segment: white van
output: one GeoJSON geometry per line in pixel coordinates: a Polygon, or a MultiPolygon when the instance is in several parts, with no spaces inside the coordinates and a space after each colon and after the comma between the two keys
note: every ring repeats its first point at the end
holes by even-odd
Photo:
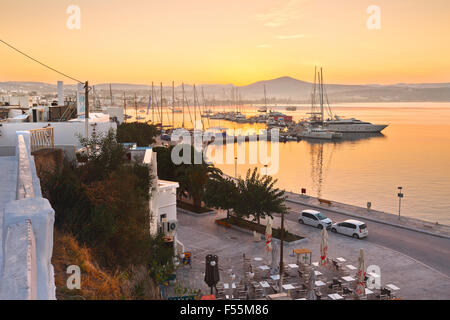
{"type": "Polygon", "coordinates": [[[333,224],[331,228],[331,231],[335,233],[340,233],[346,235],[351,236],[358,239],[363,238],[368,236],[368,230],[367,225],[363,222],[356,220],[346,220],[346,221],[338,223],[333,224]]]}
{"type": "Polygon", "coordinates": [[[300,214],[298,222],[300,223],[313,226],[318,228],[321,229],[325,227],[326,229],[330,229],[332,224],[332,221],[324,215],[318,211],[312,210],[303,210],[300,214]]]}

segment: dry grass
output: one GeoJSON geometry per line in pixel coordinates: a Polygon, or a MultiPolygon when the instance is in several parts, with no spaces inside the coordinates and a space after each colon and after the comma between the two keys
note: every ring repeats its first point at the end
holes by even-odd
{"type": "Polygon", "coordinates": [[[56,291],[57,299],[65,300],[78,299],[84,299],[88,300],[93,299],[120,299],[125,298],[128,294],[122,290],[120,276],[110,274],[100,269],[93,260],[89,249],[80,246],[73,236],[61,233],[55,230],[54,237],[54,248],[53,252],[52,263],[55,269],[55,281],[57,289],[56,291]],[[66,281],[70,275],[65,272],[70,265],[76,265],[80,267],[81,271],[81,290],[69,290],[66,285],[66,281]]]}
{"type": "Polygon", "coordinates": [[[159,290],[152,280],[148,277],[144,267],[135,267],[131,268],[130,272],[114,273],[103,270],[97,265],[89,249],[85,247],[80,247],[76,240],[72,235],[64,234],[55,229],[54,238],[54,245],[52,261],[55,271],[56,296],[58,300],[80,300],[78,299],[93,300],[144,299],[159,299],[159,290]],[[80,267],[81,271],[81,289],[68,290],[66,282],[70,275],[65,272],[70,265],[76,265],[80,267]]]}

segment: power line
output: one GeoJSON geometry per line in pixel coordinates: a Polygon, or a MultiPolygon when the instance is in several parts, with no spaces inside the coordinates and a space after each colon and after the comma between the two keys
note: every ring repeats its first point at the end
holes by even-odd
{"type": "Polygon", "coordinates": [[[10,44],[1,39],[0,38],[0,42],[1,42],[12,49],[28,58],[41,65],[59,74],[77,82],[82,84],[85,83],[81,81],[76,79],[53,68],[41,62],[25,53],[20,50],[16,48],[10,44]]]}

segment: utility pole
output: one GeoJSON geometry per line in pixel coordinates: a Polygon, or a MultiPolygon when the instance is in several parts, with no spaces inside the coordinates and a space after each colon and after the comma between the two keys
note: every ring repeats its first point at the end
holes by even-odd
{"type": "Polygon", "coordinates": [[[87,80],[85,83],[84,89],[85,87],[85,137],[88,142],[89,136],[89,85],[87,80]]]}
{"type": "Polygon", "coordinates": [[[279,281],[280,281],[279,285],[280,291],[281,292],[282,285],[283,271],[284,264],[283,261],[283,255],[284,237],[284,211],[281,215],[281,233],[280,256],[280,274],[279,272],[280,277],[279,281]]]}

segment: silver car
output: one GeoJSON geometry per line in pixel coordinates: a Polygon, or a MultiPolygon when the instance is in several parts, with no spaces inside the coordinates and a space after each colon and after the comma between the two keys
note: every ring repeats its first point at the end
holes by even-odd
{"type": "Polygon", "coordinates": [[[321,213],[321,212],[313,210],[303,210],[300,214],[298,222],[303,224],[310,225],[318,228],[321,229],[325,227],[326,229],[330,229],[332,224],[332,220],[331,220],[321,213]]]}

